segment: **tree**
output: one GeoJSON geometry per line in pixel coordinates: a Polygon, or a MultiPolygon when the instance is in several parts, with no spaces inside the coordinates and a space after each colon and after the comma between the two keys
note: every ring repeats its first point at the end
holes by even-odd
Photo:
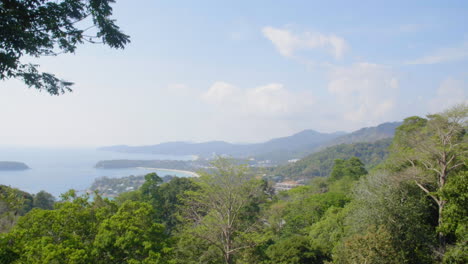
{"type": "Polygon", "coordinates": [[[154,222],[154,214],[153,210],[149,204],[141,202],[127,201],[119,208],[116,214],[105,220],[100,226],[94,241],[94,256],[93,263],[168,263],[164,261],[165,255],[163,251],[168,251],[165,245],[166,236],[163,234],[164,226],[154,222]]]}
{"type": "MultiPolygon", "coordinates": [[[[353,191],[353,200],[348,206],[344,222],[346,226],[345,230],[346,236],[345,240],[353,236],[359,236],[366,233],[371,226],[377,227],[377,229],[383,228],[390,233],[387,236],[381,238],[386,240],[378,243],[391,243],[393,248],[398,251],[403,259],[402,263],[432,263],[432,249],[437,245],[436,238],[434,217],[437,211],[435,207],[427,197],[413,182],[399,181],[398,174],[393,174],[383,170],[379,170],[363,178],[358,182],[353,191]]],[[[370,236],[377,244],[378,236],[374,236],[372,231],[370,236]]]]}
{"type": "Polygon", "coordinates": [[[105,219],[109,217],[116,211],[116,207],[113,203],[98,196],[95,196],[93,202],[89,202],[88,196],[79,197],[72,191],[62,195],[63,201],[56,203],[56,210],[44,210],[36,208],[31,211],[20,219],[11,232],[0,238],[0,242],[4,243],[0,247],[5,249],[0,252],[0,260],[9,260],[1,263],[72,263],[76,264],[83,263],[94,263],[92,254],[93,242],[97,232],[99,224],[105,219]]]}
{"type": "Polygon", "coordinates": [[[217,249],[225,263],[230,264],[235,262],[234,258],[241,250],[255,246],[256,242],[252,235],[259,221],[258,207],[253,205],[262,202],[256,199],[260,197],[265,193],[263,191],[265,187],[262,181],[254,179],[245,166],[234,165],[227,159],[220,158],[212,163],[214,168],[212,173],[203,173],[197,182],[200,190],[194,191],[189,191],[184,199],[185,204],[184,213],[188,220],[185,232],[206,242],[209,246],[217,249]]]}
{"type": "Polygon", "coordinates": [[[363,163],[361,162],[359,158],[355,157],[351,157],[350,159],[346,160],[339,159],[335,160],[334,166],[330,175],[330,179],[331,181],[335,181],[340,179],[344,177],[348,177],[352,180],[356,180],[360,178],[362,176],[367,174],[367,170],[365,168],[363,163]]]}
{"type": "Polygon", "coordinates": [[[439,254],[444,255],[446,246],[446,235],[440,227],[444,226],[443,219],[443,214],[447,199],[442,196],[441,193],[450,177],[460,170],[466,169],[466,163],[468,151],[468,145],[466,132],[468,117],[468,104],[461,104],[439,114],[429,115],[427,119],[416,117],[407,118],[401,126],[397,128],[394,141],[391,147],[392,159],[403,178],[411,180],[425,193],[435,202],[438,208],[439,244],[439,254]]]}
{"type": "Polygon", "coordinates": [[[157,199],[159,185],[164,181],[155,173],[150,173],[145,175],[145,181],[141,187],[140,188],[141,195],[143,200],[146,201],[152,202],[152,200],[157,199]]]}
{"type": "Polygon", "coordinates": [[[316,254],[320,252],[312,251],[308,240],[306,237],[298,235],[294,235],[282,240],[277,243],[269,247],[266,252],[271,262],[270,263],[296,264],[309,263],[321,263],[320,259],[322,258],[321,254],[316,254]]]}
{"type": "Polygon", "coordinates": [[[21,191],[18,189],[3,185],[0,185],[0,233],[6,232],[12,227],[13,227],[20,216],[25,214],[31,210],[33,206],[33,197],[28,193],[21,191]]]}
{"type": "Polygon", "coordinates": [[[442,191],[442,197],[447,200],[447,204],[444,209],[444,222],[441,228],[449,237],[449,241],[452,245],[448,246],[447,251],[444,257],[444,263],[450,263],[455,264],[468,263],[468,182],[468,171],[462,171],[450,178],[442,191]]]}
{"type": "Polygon", "coordinates": [[[34,207],[43,209],[48,210],[54,209],[53,208],[55,201],[55,199],[53,195],[43,190],[39,192],[34,196],[33,205],[34,207]]]}
{"type": "Polygon", "coordinates": [[[331,260],[332,252],[334,248],[338,245],[345,233],[345,228],[344,221],[345,217],[348,212],[350,207],[349,206],[344,208],[334,207],[330,207],[321,219],[310,227],[310,231],[309,235],[311,248],[313,248],[317,251],[321,251],[323,256],[323,260],[331,260]]]}
{"type": "Polygon", "coordinates": [[[94,43],[102,43],[113,48],[122,48],[130,42],[129,36],[125,35],[114,22],[111,18],[112,8],[110,4],[116,2],[112,0],[61,0],[57,1],[41,0],[0,0],[0,80],[5,80],[11,78],[22,79],[27,86],[46,91],[53,95],[58,95],[67,91],[71,91],[72,82],[60,79],[53,74],[39,72],[38,65],[21,63],[21,58],[26,55],[33,57],[54,56],[64,53],[74,53],[78,45],[85,42],[94,43]]]}
{"type": "Polygon", "coordinates": [[[394,264],[404,263],[404,261],[399,253],[392,244],[391,238],[391,234],[384,226],[380,226],[377,228],[374,226],[370,226],[364,234],[357,234],[345,240],[343,249],[338,254],[338,256],[334,263],[345,264],[371,263],[394,264]]]}
{"type": "Polygon", "coordinates": [[[174,178],[169,182],[161,184],[157,189],[156,195],[155,199],[152,199],[152,205],[154,206],[156,213],[156,219],[161,223],[165,224],[166,230],[169,233],[181,222],[178,216],[179,211],[179,207],[183,204],[181,197],[186,191],[196,191],[197,187],[191,178],[174,178]]]}

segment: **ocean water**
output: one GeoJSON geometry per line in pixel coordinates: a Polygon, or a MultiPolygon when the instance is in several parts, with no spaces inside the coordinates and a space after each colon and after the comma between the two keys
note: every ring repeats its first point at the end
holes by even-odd
{"type": "Polygon", "coordinates": [[[96,178],[105,176],[110,177],[122,177],[132,175],[143,175],[152,172],[156,172],[160,176],[171,175],[175,175],[179,177],[190,177],[191,175],[180,172],[134,168],[128,169],[97,169],[93,167],[99,160],[124,159],[149,160],[188,160],[192,158],[191,156],[176,156],[141,154],[132,154],[103,151],[99,151],[95,149],[59,148],[22,148],[0,147],[0,161],[17,161],[26,163],[31,169],[22,171],[0,171],[0,184],[12,186],[31,193],[35,193],[44,190],[56,196],[70,189],[75,189],[81,191],[87,189],[96,178]]]}

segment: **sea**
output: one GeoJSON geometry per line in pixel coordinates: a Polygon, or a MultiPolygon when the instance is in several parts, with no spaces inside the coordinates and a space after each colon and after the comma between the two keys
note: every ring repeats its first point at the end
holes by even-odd
{"type": "Polygon", "coordinates": [[[138,168],[118,169],[98,169],[94,167],[97,162],[103,160],[125,159],[136,160],[192,160],[193,156],[178,156],[162,155],[142,154],[122,153],[98,150],[93,148],[43,148],[9,147],[0,147],[0,161],[16,161],[25,163],[31,169],[18,171],[0,171],[0,184],[7,185],[34,194],[42,190],[46,191],[57,197],[70,189],[74,189],[79,191],[83,191],[90,187],[90,186],[96,178],[103,177],[117,178],[119,177],[144,175],[148,173],[155,172],[160,176],[173,175],[180,177],[191,177],[192,175],[185,173],[166,170],[159,170],[138,168]]]}

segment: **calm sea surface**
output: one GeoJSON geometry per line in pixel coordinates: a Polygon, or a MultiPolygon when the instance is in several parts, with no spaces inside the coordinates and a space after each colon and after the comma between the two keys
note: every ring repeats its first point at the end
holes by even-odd
{"type": "Polygon", "coordinates": [[[159,176],[170,175],[175,175],[181,177],[189,177],[190,175],[178,172],[160,170],[138,169],[95,169],[94,166],[99,160],[123,159],[156,160],[190,160],[191,156],[175,156],[140,154],[131,154],[100,151],[94,149],[24,148],[12,148],[0,147],[0,161],[17,161],[26,163],[31,169],[22,171],[0,171],[0,184],[9,185],[31,193],[36,193],[41,190],[49,192],[56,196],[72,188],[78,190],[85,190],[91,185],[95,178],[104,176],[111,177],[122,177],[132,175],[142,175],[152,172],[157,172],[159,176]]]}

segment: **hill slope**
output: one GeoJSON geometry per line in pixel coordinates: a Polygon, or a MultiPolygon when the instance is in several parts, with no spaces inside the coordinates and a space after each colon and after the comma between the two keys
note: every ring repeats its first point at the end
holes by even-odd
{"type": "Polygon", "coordinates": [[[320,176],[328,176],[333,166],[335,159],[347,159],[354,156],[359,158],[365,164],[368,169],[377,165],[387,157],[388,153],[388,148],[392,140],[391,138],[387,138],[371,143],[365,143],[365,142],[350,144],[341,144],[329,147],[319,152],[314,153],[294,163],[283,166],[281,166],[274,170],[273,174],[293,179],[304,178],[308,178],[320,176]]]}
{"type": "Polygon", "coordinates": [[[339,137],[330,142],[324,145],[324,147],[341,144],[349,144],[361,142],[367,142],[371,143],[383,139],[388,138],[392,138],[395,133],[395,129],[403,123],[401,122],[387,122],[374,127],[370,127],[362,128],[358,130],[353,132],[339,137]]]}

